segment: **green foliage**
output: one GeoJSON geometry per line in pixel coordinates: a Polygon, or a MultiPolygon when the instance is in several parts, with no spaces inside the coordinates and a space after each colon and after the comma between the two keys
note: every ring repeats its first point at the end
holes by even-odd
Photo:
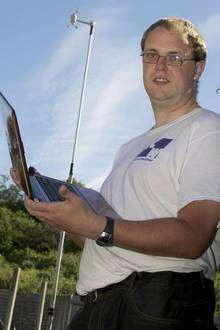
{"type": "MultiPolygon", "coordinates": [[[[55,270],[59,237],[60,236],[58,231],[39,221],[30,216],[26,211],[23,206],[22,196],[17,188],[12,184],[8,183],[9,179],[5,176],[1,176],[0,189],[0,288],[9,288],[11,280],[14,270],[19,266],[22,270],[19,285],[19,291],[24,293],[33,292],[39,292],[42,281],[48,281],[48,290],[51,291],[55,274],[55,270]]],[[[78,269],[80,256],[80,249],[66,236],[64,247],[63,259],[59,284],[59,293],[71,293],[74,289],[78,273],[78,269]]]]}
{"type": "Polygon", "coordinates": [[[220,317],[220,270],[219,270],[216,277],[215,284],[216,300],[216,316],[220,317]]]}
{"type": "Polygon", "coordinates": [[[0,288],[8,288],[9,286],[9,281],[11,277],[13,271],[13,267],[5,260],[4,256],[1,256],[0,254],[0,288]]]}
{"type": "MultiPolygon", "coordinates": [[[[32,292],[38,292],[42,281],[48,281],[50,291],[54,278],[57,254],[58,238],[59,236],[57,232],[44,224],[39,223],[21,211],[13,212],[4,206],[0,206],[0,288],[9,288],[13,271],[17,266],[22,269],[19,285],[19,290],[25,293],[32,292]]],[[[81,251],[73,245],[72,252],[66,253],[64,249],[59,286],[60,293],[71,293],[74,289],[78,274],[78,270],[80,255],[81,251]]],[[[69,242],[69,251],[71,245],[69,242]]]]}
{"type": "Polygon", "coordinates": [[[22,197],[23,195],[18,187],[11,183],[10,182],[9,177],[4,175],[0,175],[0,205],[4,205],[13,210],[17,210],[20,209],[24,210],[23,202],[22,201],[22,197]]]}
{"type": "Polygon", "coordinates": [[[63,266],[62,271],[63,275],[67,278],[72,277],[77,278],[78,276],[79,263],[81,254],[81,251],[79,251],[75,253],[65,253],[63,257],[62,264],[63,266]]]}

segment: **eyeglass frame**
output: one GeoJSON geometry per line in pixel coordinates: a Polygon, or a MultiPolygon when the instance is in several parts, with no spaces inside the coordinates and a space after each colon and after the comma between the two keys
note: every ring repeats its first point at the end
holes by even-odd
{"type": "Polygon", "coordinates": [[[139,55],[143,57],[143,61],[144,63],[153,64],[157,64],[160,58],[165,58],[166,62],[167,65],[170,66],[175,66],[179,67],[183,65],[183,62],[188,61],[196,61],[196,58],[190,58],[188,59],[183,57],[181,54],[177,53],[169,53],[166,55],[159,55],[158,53],[151,51],[153,52],[148,51],[148,54],[149,53],[153,53],[153,54],[157,55],[157,58],[155,62],[144,61],[144,54],[146,54],[147,52],[145,51],[144,53],[144,51],[139,55]],[[167,56],[169,56],[170,55],[177,55],[181,57],[180,60],[180,64],[173,64],[167,63],[167,56]]]}

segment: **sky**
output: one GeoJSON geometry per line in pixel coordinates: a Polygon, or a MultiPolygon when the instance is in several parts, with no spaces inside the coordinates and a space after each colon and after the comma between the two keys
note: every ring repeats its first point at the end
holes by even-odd
{"type": "MultiPolygon", "coordinates": [[[[82,83],[89,37],[89,27],[79,23],[77,29],[70,24],[70,16],[77,10],[79,19],[96,22],[90,60],[84,105],[82,113],[74,166],[74,177],[89,187],[98,189],[111,169],[114,157],[119,147],[133,137],[149,129],[154,123],[150,102],[144,90],[142,80],[142,66],[140,54],[140,40],[145,29],[155,21],[163,17],[171,16],[182,17],[191,20],[205,38],[208,49],[207,65],[199,86],[199,104],[220,114],[220,97],[215,90],[220,87],[219,70],[220,38],[220,0],[196,1],[189,0],[181,1],[167,0],[149,1],[145,0],[133,1],[104,0],[100,1],[82,0],[75,1],[37,0],[2,1],[0,15],[0,89],[16,110],[28,165],[34,166],[42,174],[64,180],[68,177],[73,150],[82,83]]],[[[8,175],[11,165],[4,133],[0,119],[0,174],[8,175]]]]}

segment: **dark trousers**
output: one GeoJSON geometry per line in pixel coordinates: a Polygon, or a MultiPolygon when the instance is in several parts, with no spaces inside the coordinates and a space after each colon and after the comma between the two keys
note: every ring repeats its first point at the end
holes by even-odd
{"type": "Polygon", "coordinates": [[[204,278],[201,272],[191,273],[179,273],[167,271],[166,272],[146,273],[148,272],[134,273],[121,282],[93,292],[81,299],[84,300],[83,306],[73,318],[69,326],[68,330],[173,330],[181,329],[190,330],[215,330],[213,320],[215,305],[215,298],[213,282],[204,278]]]}

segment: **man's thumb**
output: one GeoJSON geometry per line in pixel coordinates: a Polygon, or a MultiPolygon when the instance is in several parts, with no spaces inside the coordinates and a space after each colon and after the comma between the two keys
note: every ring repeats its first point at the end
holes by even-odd
{"type": "Polygon", "coordinates": [[[71,190],[68,190],[66,186],[62,185],[61,185],[59,189],[59,193],[64,199],[69,200],[71,199],[72,195],[73,194],[69,191],[71,190]]]}

